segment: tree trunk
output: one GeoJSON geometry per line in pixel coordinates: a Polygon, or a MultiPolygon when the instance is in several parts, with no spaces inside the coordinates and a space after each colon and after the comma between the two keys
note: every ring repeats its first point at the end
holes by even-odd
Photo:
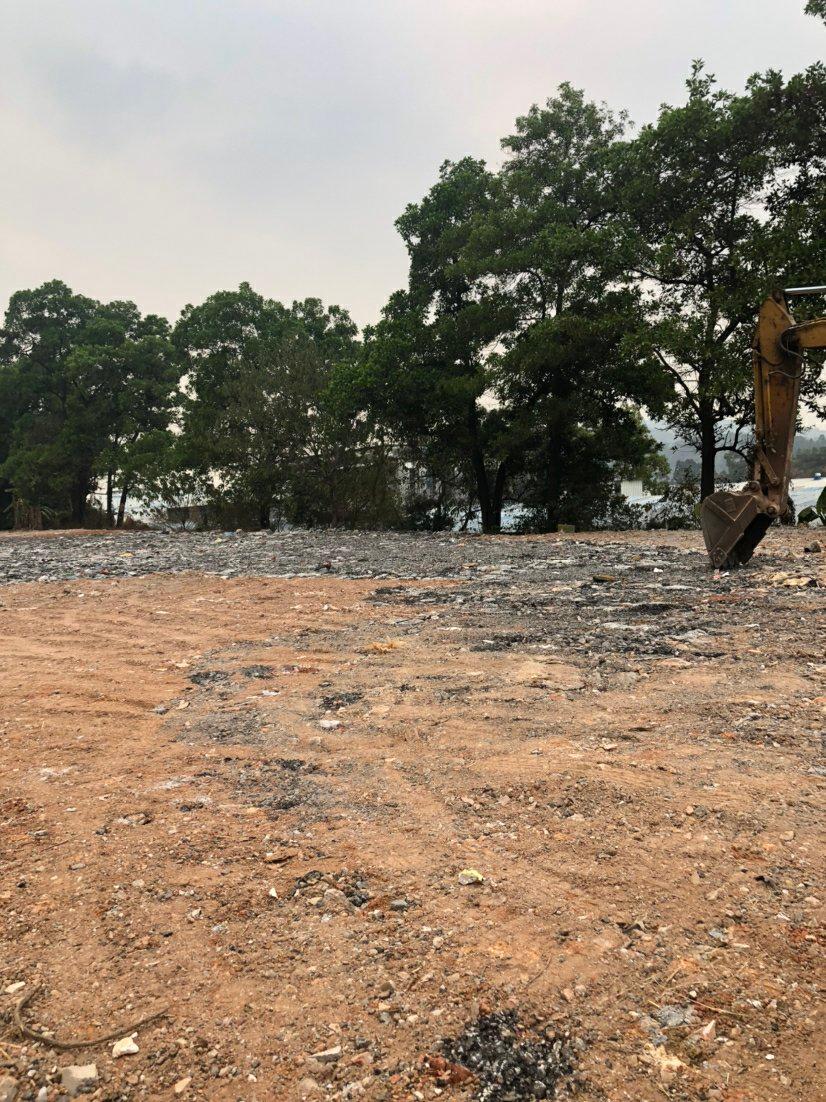
{"type": "Polygon", "coordinates": [[[501,531],[501,518],[504,496],[509,470],[509,461],[507,457],[498,466],[496,473],[492,495],[491,506],[494,519],[496,526],[496,531],[501,531]]]}
{"type": "Polygon", "coordinates": [[[271,501],[259,503],[259,525],[261,529],[269,529],[270,525],[271,501]]]}
{"type": "Polygon", "coordinates": [[[556,531],[561,520],[560,511],[560,504],[562,483],[561,476],[562,446],[560,437],[553,427],[549,425],[548,434],[548,447],[545,486],[546,523],[548,531],[556,531]]]}
{"type": "Polygon", "coordinates": [[[122,529],[125,517],[125,511],[128,494],[129,486],[127,482],[124,482],[121,492],[118,508],[116,525],[117,527],[122,529]]]}
{"type": "Polygon", "coordinates": [[[700,495],[701,500],[715,491],[715,465],[717,449],[715,434],[715,425],[713,413],[710,409],[701,407],[700,415],[701,443],[701,462],[700,495]]]}
{"type": "Polygon", "coordinates": [[[113,471],[109,470],[107,473],[106,494],[106,504],[107,522],[110,529],[113,525],[114,518],[113,507],[113,471]]]}
{"type": "Polygon", "coordinates": [[[479,437],[478,413],[474,401],[468,412],[468,427],[471,439],[471,460],[480,508],[482,532],[486,534],[493,534],[499,531],[501,520],[501,508],[496,510],[492,499],[488,474],[485,463],[483,451],[479,437]]]}
{"type": "Polygon", "coordinates": [[[84,526],[88,493],[89,481],[88,477],[81,477],[76,479],[71,488],[70,495],[70,502],[71,512],[70,516],[71,522],[74,527],[82,528],[84,526]]]}

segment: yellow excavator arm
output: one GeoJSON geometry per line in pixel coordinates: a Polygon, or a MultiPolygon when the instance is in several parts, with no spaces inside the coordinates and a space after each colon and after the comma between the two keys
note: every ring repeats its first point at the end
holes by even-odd
{"type": "Polygon", "coordinates": [[[704,498],[701,507],[701,522],[705,543],[713,566],[719,570],[747,563],[773,521],[787,512],[792,454],[805,349],[826,347],[826,317],[796,325],[789,310],[787,299],[801,294],[826,293],[825,286],[775,291],[761,306],[753,347],[755,402],[755,455],[753,476],[741,492],[719,491],[704,498]]]}

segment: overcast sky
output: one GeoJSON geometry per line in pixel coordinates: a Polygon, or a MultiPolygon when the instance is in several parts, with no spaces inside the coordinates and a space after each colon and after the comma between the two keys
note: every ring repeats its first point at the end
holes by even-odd
{"type": "Polygon", "coordinates": [[[174,319],[182,306],[247,279],[264,294],[287,301],[311,295],[348,307],[361,325],[375,320],[386,298],[406,277],[406,256],[392,221],[429,187],[442,160],[470,154],[498,162],[500,137],[512,131],[513,119],[567,80],[617,108],[626,107],[637,124],[652,119],[660,102],[678,102],[692,58],[702,57],[724,85],[738,90],[749,73],[774,66],[789,74],[825,56],[824,25],[802,14],[803,0],[0,0],[0,311],[13,290],[57,277],[97,299],[125,298],[174,319]]]}

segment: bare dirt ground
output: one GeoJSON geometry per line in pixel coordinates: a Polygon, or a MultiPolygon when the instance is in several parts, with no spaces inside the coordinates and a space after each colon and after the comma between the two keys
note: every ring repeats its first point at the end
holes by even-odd
{"type": "Polygon", "coordinates": [[[716,578],[705,567],[698,534],[518,539],[315,536],[306,544],[274,536],[215,540],[133,534],[1,541],[0,604],[0,1053],[0,1099],[64,1098],[61,1068],[95,1062],[89,1097],[100,1099],[525,1099],[557,1096],[593,1100],[809,1101],[824,1097],[819,996],[823,979],[823,739],[826,728],[826,555],[803,552],[813,533],[772,532],[749,570],[716,578]],[[12,1009],[33,992],[19,1019],[64,1041],[131,1033],[131,1023],[162,1008],[166,1014],[134,1031],[138,1052],[113,1059],[111,1043],[65,1050],[20,1035],[12,1009]],[[204,556],[230,565],[229,577],[212,574],[204,556]],[[474,1027],[488,1041],[472,1054],[474,1027]]]}

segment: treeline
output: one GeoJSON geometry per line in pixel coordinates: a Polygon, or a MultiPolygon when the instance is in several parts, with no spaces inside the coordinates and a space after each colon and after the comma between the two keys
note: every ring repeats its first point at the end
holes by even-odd
{"type": "MultiPolygon", "coordinates": [[[[826,282],[826,68],[819,64],[785,81],[777,71],[754,76],[740,95],[724,91],[696,64],[681,106],[663,106],[656,121],[633,133],[627,119],[563,83],[554,97],[517,120],[498,171],[471,157],[444,164],[427,195],[407,207],[396,224],[410,256],[408,285],[391,296],[378,322],[360,334],[346,310],[310,299],[287,306],[261,296],[246,284],[185,308],[174,326],[125,302],[94,302],[57,281],[12,295],[0,339],[0,503],[6,520],[33,512],[50,523],[88,524],[90,495],[102,486],[105,523],[121,525],[130,499],[171,504],[207,501],[224,523],[442,527],[479,517],[485,531],[498,531],[505,502],[520,502],[526,526],[539,530],[607,523],[619,505],[617,482],[624,477],[662,478],[667,464],[643,423],[643,411],[666,422],[701,454],[701,494],[711,493],[720,454],[748,457],[752,416],[750,347],[757,306],[772,286],[826,282]]],[[[804,404],[823,415],[824,389],[819,362],[813,362],[803,385],[804,404]]]]}

